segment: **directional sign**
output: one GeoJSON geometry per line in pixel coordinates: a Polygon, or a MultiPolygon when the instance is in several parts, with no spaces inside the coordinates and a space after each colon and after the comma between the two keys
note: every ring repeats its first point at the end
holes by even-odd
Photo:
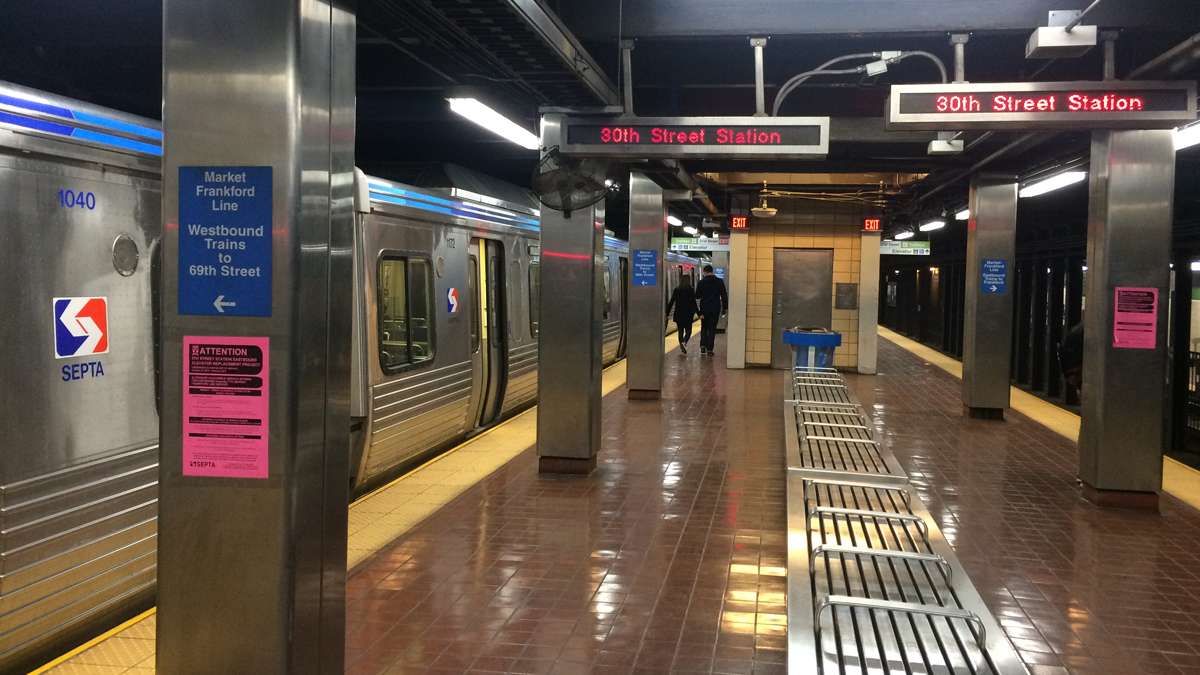
{"type": "Polygon", "coordinates": [[[606,117],[565,117],[549,115],[542,119],[547,123],[546,138],[566,155],[648,158],[734,158],[751,156],[786,158],[822,158],[828,153],[829,117],[638,117],[628,116],[606,117]]]}
{"type": "Polygon", "coordinates": [[[633,285],[638,286],[653,286],[657,285],[658,252],[653,249],[634,249],[632,257],[632,269],[633,285]]]}
{"type": "Polygon", "coordinates": [[[1053,82],[914,84],[892,85],[887,108],[887,129],[948,130],[979,129],[1137,129],[1170,128],[1196,119],[1196,86],[1194,82],[1118,81],[1086,81],[1082,82],[1053,82]]]}
{"type": "Polygon", "coordinates": [[[1004,294],[1007,290],[1007,261],[1003,259],[983,259],[981,266],[981,289],[984,294],[1004,294]]]}
{"type": "Polygon", "coordinates": [[[178,310],[179,314],[239,316],[270,316],[272,280],[272,167],[203,166],[179,168],[179,271],[178,310]]]}

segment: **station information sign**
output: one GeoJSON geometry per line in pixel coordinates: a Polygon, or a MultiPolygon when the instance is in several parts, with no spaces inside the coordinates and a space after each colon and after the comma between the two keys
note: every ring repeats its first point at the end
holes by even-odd
{"type": "Polygon", "coordinates": [[[1135,129],[1169,128],[1194,120],[1196,116],[1196,88],[1193,82],[1112,81],[1071,82],[919,84],[893,85],[887,107],[887,129],[949,130],[976,129],[1135,129]]]}
{"type": "Polygon", "coordinates": [[[785,158],[823,158],[828,152],[829,117],[688,117],[660,118],[619,116],[615,117],[570,117],[561,119],[557,142],[562,153],[570,155],[638,158],[734,158],[752,156],[767,156],[785,158]]]}

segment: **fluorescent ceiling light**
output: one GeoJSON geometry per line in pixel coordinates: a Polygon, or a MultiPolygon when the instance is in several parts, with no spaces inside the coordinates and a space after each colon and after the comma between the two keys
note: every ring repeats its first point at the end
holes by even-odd
{"type": "Polygon", "coordinates": [[[1200,142],[1200,122],[1196,122],[1176,129],[1174,136],[1175,147],[1176,151],[1196,145],[1200,142]]]}
{"type": "Polygon", "coordinates": [[[1195,272],[1200,271],[1200,261],[1192,261],[1190,265],[1191,271],[1195,272]]]}
{"type": "Polygon", "coordinates": [[[960,221],[964,221],[969,219],[970,213],[969,208],[964,208],[954,213],[955,220],[960,221]]]}
{"type": "Polygon", "coordinates": [[[451,110],[478,125],[528,150],[537,150],[541,146],[538,137],[475,98],[447,98],[451,110]]]}
{"type": "Polygon", "coordinates": [[[667,215],[667,221],[670,225],[678,227],[683,225],[682,220],[677,217],[673,215],[667,215]]]}
{"type": "Polygon", "coordinates": [[[1018,194],[1022,198],[1039,196],[1082,181],[1087,178],[1087,171],[1075,170],[1063,172],[1029,184],[1021,188],[1018,194]]]}
{"type": "Polygon", "coordinates": [[[911,238],[914,236],[914,232],[910,231],[903,231],[894,235],[893,240],[906,240],[911,238]]]}
{"type": "Polygon", "coordinates": [[[928,232],[941,229],[945,227],[945,221],[941,219],[935,219],[922,224],[919,226],[919,230],[923,232],[928,232]]]}
{"type": "Polygon", "coordinates": [[[683,228],[684,232],[691,235],[695,235],[699,232],[697,228],[689,225],[683,228]]]}

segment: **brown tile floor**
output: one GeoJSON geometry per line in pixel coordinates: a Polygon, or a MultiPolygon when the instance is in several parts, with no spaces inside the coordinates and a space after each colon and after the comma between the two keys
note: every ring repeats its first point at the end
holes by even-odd
{"type": "Polygon", "coordinates": [[[626,401],[623,388],[604,399],[604,435],[599,468],[590,478],[538,477],[533,451],[527,451],[364,564],[348,583],[347,664],[351,673],[462,673],[467,672],[592,673],[783,673],[786,651],[786,554],[781,405],[783,374],[769,371],[726,371],[722,360],[669,353],[667,383],[662,402],[626,401]]]}
{"type": "Polygon", "coordinates": [[[914,482],[988,604],[1035,674],[1200,673],[1200,513],[1168,495],[1162,497],[1161,515],[1097,508],[1081,499],[1075,483],[1076,451],[1074,444],[1015,412],[1004,422],[970,420],[961,415],[960,381],[881,339],[878,377],[850,377],[858,396],[914,482]]]}

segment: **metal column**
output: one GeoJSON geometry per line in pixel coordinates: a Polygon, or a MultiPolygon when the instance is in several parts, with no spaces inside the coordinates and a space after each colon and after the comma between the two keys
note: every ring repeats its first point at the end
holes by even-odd
{"type": "MultiPolygon", "coordinates": [[[[658,399],[662,395],[665,327],[664,262],[667,233],[666,210],[662,188],[641,173],[631,172],[629,178],[629,248],[631,275],[628,288],[627,320],[629,341],[627,352],[627,392],[630,399],[658,399]]],[[[665,289],[668,294],[674,289],[665,289]]]]}
{"type": "Polygon", "coordinates": [[[341,5],[315,0],[167,0],[164,5],[163,293],[156,667],[162,673],[330,673],[344,670],[349,366],[354,137],[355,16],[341,5]]]}
{"type": "Polygon", "coordinates": [[[970,184],[964,306],[963,369],[963,404],[971,417],[1001,418],[1009,404],[1009,380],[1012,336],[1015,239],[1018,185],[1015,176],[982,174],[974,177],[970,184]]]}
{"type": "Polygon", "coordinates": [[[1088,242],[1087,305],[1084,317],[1084,343],[1080,476],[1085,484],[1085,495],[1098,504],[1154,508],[1162,481],[1163,423],[1167,398],[1165,384],[1167,356],[1166,327],[1175,161],[1172,131],[1166,130],[1093,132],[1091,151],[1088,242]]]}

